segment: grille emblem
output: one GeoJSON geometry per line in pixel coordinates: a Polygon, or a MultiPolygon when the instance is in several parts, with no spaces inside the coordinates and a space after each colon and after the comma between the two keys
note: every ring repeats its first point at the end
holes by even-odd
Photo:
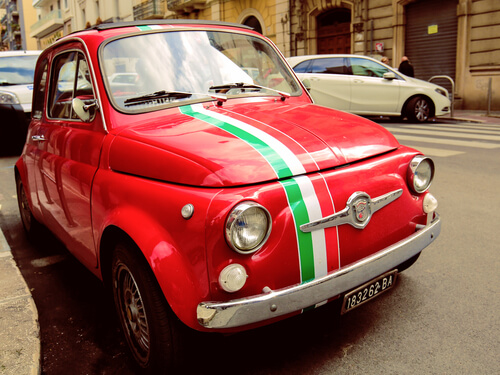
{"type": "Polygon", "coordinates": [[[347,201],[346,207],[342,210],[336,213],[300,226],[301,232],[311,232],[315,230],[337,226],[344,224],[348,224],[356,228],[361,229],[365,228],[368,224],[373,214],[377,211],[399,198],[403,194],[403,189],[399,189],[373,199],[365,192],[354,192],[347,201]]]}

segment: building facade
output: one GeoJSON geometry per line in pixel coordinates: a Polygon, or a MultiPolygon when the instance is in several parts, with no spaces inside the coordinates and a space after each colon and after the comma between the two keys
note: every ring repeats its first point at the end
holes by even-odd
{"type": "Polygon", "coordinates": [[[31,50],[36,49],[36,39],[29,37],[29,30],[25,27],[36,21],[36,14],[31,4],[31,0],[0,0],[0,8],[1,30],[2,30],[0,43],[1,47],[0,49],[15,50],[31,50]]]}
{"type": "Polygon", "coordinates": [[[47,47],[59,38],[72,32],[103,22],[114,22],[129,21],[133,20],[132,4],[130,0],[32,0],[32,7],[36,10],[38,19],[35,23],[30,26],[30,35],[37,39],[39,49],[47,47]]]}
{"type": "MultiPolygon", "coordinates": [[[[184,18],[232,22],[248,25],[271,39],[286,56],[333,53],[348,53],[369,55],[377,58],[388,57],[391,65],[397,68],[403,56],[408,56],[414,67],[416,77],[425,80],[430,79],[454,92],[455,108],[500,110],[500,0],[131,0],[16,0],[33,3],[38,19],[29,26],[29,35],[37,40],[37,48],[44,48],[62,36],[100,22],[130,21],[135,19],[184,18]]],[[[14,1],[0,0],[0,5],[14,1]]]]}
{"type": "Polygon", "coordinates": [[[397,68],[403,56],[408,56],[414,66],[416,77],[443,85],[451,91],[452,85],[448,78],[439,78],[443,76],[452,78],[454,86],[455,108],[483,110],[490,106],[491,110],[500,110],[500,1],[495,0],[263,0],[147,0],[138,2],[144,7],[148,4],[166,4],[165,18],[195,18],[235,22],[249,25],[274,41],[285,56],[332,53],[349,53],[369,55],[378,58],[388,56],[391,65],[397,68]]]}

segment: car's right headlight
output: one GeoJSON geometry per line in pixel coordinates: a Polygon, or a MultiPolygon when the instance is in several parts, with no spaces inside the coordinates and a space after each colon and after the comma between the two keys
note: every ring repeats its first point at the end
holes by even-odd
{"type": "Polygon", "coordinates": [[[431,158],[421,155],[416,155],[411,161],[409,165],[407,175],[409,188],[416,193],[422,193],[426,191],[430,186],[432,182],[434,175],[434,169],[435,171],[434,163],[431,158]]]}
{"type": "Polygon", "coordinates": [[[250,254],[255,252],[263,246],[269,236],[271,229],[271,218],[269,212],[262,206],[254,202],[247,201],[239,204],[232,210],[227,219],[225,233],[227,242],[232,249],[241,254],[250,254]]]}
{"type": "Polygon", "coordinates": [[[440,94],[446,97],[448,97],[448,94],[444,89],[440,88],[436,88],[435,91],[440,94]]]}
{"type": "Polygon", "coordinates": [[[13,93],[2,91],[0,91],[0,104],[19,104],[20,102],[17,96],[13,93]]]}

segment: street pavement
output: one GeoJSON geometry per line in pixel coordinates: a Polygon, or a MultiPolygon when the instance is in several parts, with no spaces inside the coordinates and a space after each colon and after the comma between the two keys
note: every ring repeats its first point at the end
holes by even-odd
{"type": "MultiPolygon", "coordinates": [[[[40,328],[38,322],[38,312],[30,291],[12,255],[11,250],[0,227],[0,355],[0,374],[11,375],[28,374],[33,375],[41,373],[41,357],[40,328]]],[[[454,123],[467,122],[472,122],[490,124],[500,124],[500,112],[491,113],[487,117],[484,112],[454,110],[454,118],[446,117],[439,118],[438,122],[450,122],[454,123]]]]}

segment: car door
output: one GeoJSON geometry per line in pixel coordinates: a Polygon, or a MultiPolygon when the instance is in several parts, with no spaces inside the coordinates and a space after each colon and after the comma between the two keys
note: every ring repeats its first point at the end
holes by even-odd
{"type": "Polygon", "coordinates": [[[96,103],[91,76],[91,71],[86,58],[79,45],[75,45],[71,50],[62,51],[54,57],[51,66],[45,112],[40,122],[30,135],[37,148],[35,162],[37,166],[35,176],[39,203],[42,213],[44,222],[85,265],[96,266],[95,252],[91,226],[91,212],[90,201],[92,181],[98,167],[101,145],[105,136],[102,119],[96,108],[96,103]],[[92,115],[89,122],[80,121],[73,108],[72,103],[73,98],[78,98],[89,104],[92,115]]]}
{"type": "Polygon", "coordinates": [[[384,78],[384,73],[394,73],[383,65],[372,60],[362,58],[352,57],[349,59],[352,72],[351,100],[350,111],[357,114],[377,114],[394,115],[400,113],[399,103],[400,95],[400,80],[398,76],[394,75],[395,78],[388,79],[384,78]]]}
{"type": "Polygon", "coordinates": [[[346,58],[342,57],[331,57],[327,58],[318,58],[297,65],[294,69],[310,93],[316,104],[340,110],[348,111],[350,106],[351,90],[351,77],[347,75],[348,71],[346,64],[346,58]],[[304,63],[308,63],[307,67],[304,63]],[[303,73],[299,72],[306,71],[303,73]]]}

